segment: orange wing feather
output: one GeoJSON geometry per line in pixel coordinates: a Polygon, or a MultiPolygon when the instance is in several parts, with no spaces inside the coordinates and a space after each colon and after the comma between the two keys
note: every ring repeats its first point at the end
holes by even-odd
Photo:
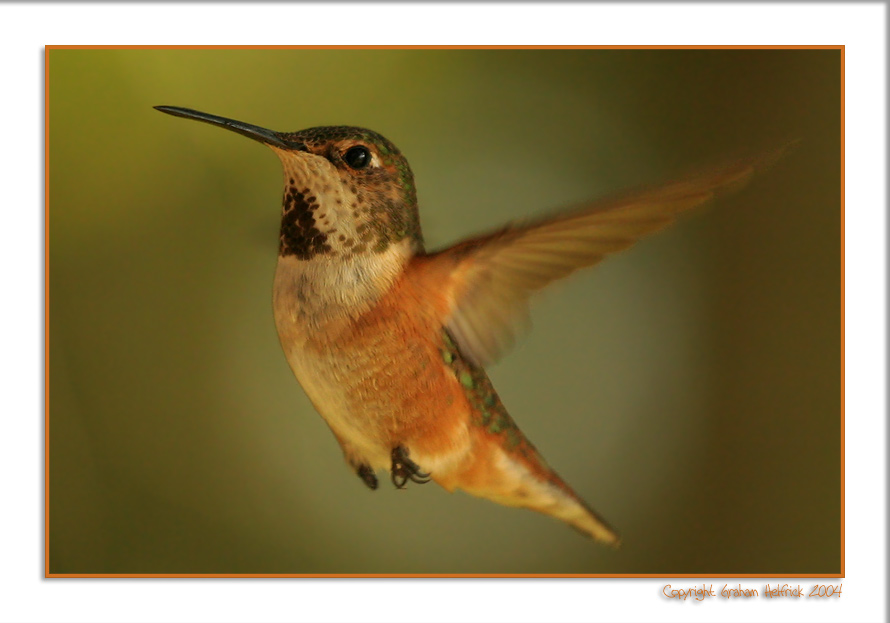
{"type": "Polygon", "coordinates": [[[498,360],[511,346],[520,330],[528,324],[528,299],[532,293],[580,268],[598,263],[607,255],[627,248],[643,236],[666,227],[680,214],[704,203],[719,194],[742,187],[754,172],[772,163],[787,150],[787,146],[758,158],[741,161],[672,183],[603,200],[584,207],[525,224],[514,224],[498,231],[469,240],[429,256],[432,261],[443,264],[451,270],[446,292],[452,304],[447,325],[465,355],[481,366],[498,360]]]}

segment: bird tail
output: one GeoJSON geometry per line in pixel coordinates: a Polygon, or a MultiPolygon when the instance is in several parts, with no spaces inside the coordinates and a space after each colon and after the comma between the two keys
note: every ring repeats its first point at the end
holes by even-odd
{"type": "Polygon", "coordinates": [[[527,508],[556,518],[597,541],[615,547],[620,545],[620,535],[602,517],[585,503],[547,464],[538,452],[517,428],[513,428],[514,434],[518,434],[519,438],[505,444],[488,430],[478,430],[473,450],[464,468],[449,478],[434,478],[447,489],[460,488],[475,496],[485,498],[506,506],[527,508]]]}

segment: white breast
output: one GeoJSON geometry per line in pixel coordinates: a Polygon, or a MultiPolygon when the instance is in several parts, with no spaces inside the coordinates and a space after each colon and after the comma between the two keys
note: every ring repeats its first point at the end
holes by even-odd
{"type": "Polygon", "coordinates": [[[372,387],[384,364],[374,352],[344,347],[338,340],[357,318],[370,309],[394,283],[407,256],[408,248],[407,241],[378,254],[370,254],[351,259],[340,256],[317,256],[309,260],[299,260],[292,256],[280,257],[275,277],[273,303],[276,324],[283,349],[293,372],[315,407],[338,436],[374,467],[389,467],[390,449],[383,433],[388,413],[374,413],[374,401],[356,394],[356,387],[372,387]]]}

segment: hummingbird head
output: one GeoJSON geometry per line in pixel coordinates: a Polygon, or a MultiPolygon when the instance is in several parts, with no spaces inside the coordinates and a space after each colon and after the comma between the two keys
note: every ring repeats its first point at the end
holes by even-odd
{"type": "Polygon", "coordinates": [[[285,182],[279,254],[293,254],[303,260],[320,253],[351,255],[383,252],[392,244],[408,238],[415,252],[423,248],[413,175],[406,159],[392,143],[376,132],[358,127],[325,126],[279,135],[298,148],[272,147],[283,163],[285,182]]]}
{"type": "Polygon", "coordinates": [[[406,159],[392,143],[378,133],[363,128],[344,126],[317,127],[295,132],[277,132],[229,119],[179,107],[157,106],[160,111],[217,125],[257,140],[271,147],[282,162],[285,180],[279,248],[279,254],[305,260],[318,256],[356,256],[381,253],[393,244],[407,240],[413,253],[422,250],[423,246],[413,175],[406,159]]]}

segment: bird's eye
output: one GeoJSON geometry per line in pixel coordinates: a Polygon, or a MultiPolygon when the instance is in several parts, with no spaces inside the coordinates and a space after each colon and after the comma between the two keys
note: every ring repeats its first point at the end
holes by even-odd
{"type": "Polygon", "coordinates": [[[352,169],[361,169],[366,167],[371,161],[371,154],[367,147],[361,146],[354,146],[345,152],[343,159],[352,169]]]}

